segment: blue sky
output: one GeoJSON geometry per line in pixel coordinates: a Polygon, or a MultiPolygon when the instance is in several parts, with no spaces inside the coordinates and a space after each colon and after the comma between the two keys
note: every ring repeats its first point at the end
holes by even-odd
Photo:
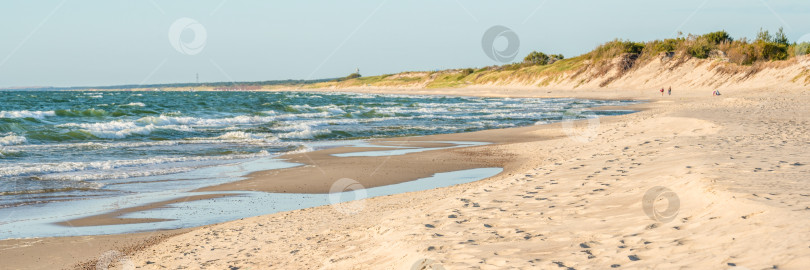
{"type": "MultiPolygon", "coordinates": [[[[80,86],[193,82],[198,72],[202,81],[240,81],[331,78],[347,75],[359,67],[364,76],[404,71],[486,66],[500,63],[488,58],[481,48],[481,37],[493,25],[503,25],[513,30],[520,38],[519,58],[534,50],[574,56],[587,52],[599,44],[617,38],[643,41],[673,37],[677,31],[701,33],[724,29],[736,37],[753,37],[760,26],[773,31],[783,25],[792,41],[810,33],[810,2],[783,0],[703,0],[659,1],[637,0],[614,1],[596,0],[547,1],[435,0],[254,1],[226,0],[205,1],[45,0],[36,1],[4,0],[0,7],[0,87],[29,86],[80,86]],[[169,29],[179,18],[191,18],[205,28],[205,46],[197,54],[184,54],[170,44],[169,29]]],[[[179,35],[180,41],[189,42],[196,36],[189,29],[179,35]]],[[[499,39],[495,46],[505,46],[505,41],[499,39]]]]}

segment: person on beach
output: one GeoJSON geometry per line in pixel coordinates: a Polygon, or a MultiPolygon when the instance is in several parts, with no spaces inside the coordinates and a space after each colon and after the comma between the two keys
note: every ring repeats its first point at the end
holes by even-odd
{"type": "Polygon", "coordinates": [[[672,92],[671,85],[668,89],[668,95],[670,95],[670,97],[672,92]]]}
{"type": "Polygon", "coordinates": [[[664,88],[661,88],[660,91],[660,92],[663,97],[664,93],[664,88]]]}

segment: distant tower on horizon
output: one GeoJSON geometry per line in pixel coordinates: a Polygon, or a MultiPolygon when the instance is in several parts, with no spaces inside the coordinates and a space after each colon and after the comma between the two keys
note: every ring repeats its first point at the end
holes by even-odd
{"type": "Polygon", "coordinates": [[[358,66],[356,69],[356,72],[355,73],[359,74],[360,73],[359,68],[358,66]]]}

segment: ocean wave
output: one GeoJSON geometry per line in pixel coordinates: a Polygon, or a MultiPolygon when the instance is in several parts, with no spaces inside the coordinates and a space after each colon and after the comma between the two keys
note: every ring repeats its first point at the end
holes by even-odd
{"type": "Polygon", "coordinates": [[[171,129],[181,131],[193,131],[190,127],[179,125],[167,125],[158,127],[158,126],[152,124],[144,125],[140,125],[134,122],[118,120],[114,120],[116,121],[97,123],[70,123],[58,125],[57,127],[74,127],[91,134],[95,137],[109,139],[120,139],[128,137],[132,135],[147,135],[158,129],[171,129]]]}
{"type": "Polygon", "coordinates": [[[129,141],[107,142],[82,142],[70,143],[48,144],[32,144],[5,146],[4,148],[9,151],[30,151],[28,150],[39,151],[42,149],[65,151],[69,149],[82,151],[91,150],[109,149],[132,148],[175,146],[179,145],[204,144],[218,145],[225,144],[250,145],[276,147],[289,147],[299,145],[297,142],[285,142],[279,141],[277,137],[270,135],[246,133],[237,131],[238,132],[231,132],[215,137],[199,137],[187,138],[176,140],[154,141],[129,141]]]}
{"type": "MultiPolygon", "coordinates": [[[[251,154],[242,154],[218,156],[200,156],[178,157],[155,157],[143,159],[78,162],[40,163],[25,163],[8,166],[0,167],[0,177],[15,177],[35,175],[40,179],[55,176],[47,176],[47,174],[75,172],[97,170],[108,171],[125,168],[157,165],[164,164],[174,164],[176,168],[193,168],[199,166],[189,166],[193,164],[182,164],[190,162],[215,161],[245,159],[270,156],[269,152],[263,150],[257,153],[251,154]]],[[[84,180],[73,177],[72,179],[84,180]]]]}
{"type": "Polygon", "coordinates": [[[278,138],[293,139],[313,139],[317,136],[322,135],[329,134],[332,132],[327,129],[321,129],[315,130],[308,128],[309,129],[295,131],[284,133],[278,134],[278,138]]]}
{"type": "Polygon", "coordinates": [[[0,118],[31,118],[42,119],[49,116],[54,116],[56,115],[54,111],[33,111],[24,110],[20,111],[0,111],[0,118]]]}
{"type": "Polygon", "coordinates": [[[141,107],[145,107],[146,105],[144,103],[140,102],[133,102],[131,103],[122,105],[120,106],[124,106],[141,107]]]}
{"type": "Polygon", "coordinates": [[[10,156],[16,156],[21,154],[21,152],[19,151],[7,149],[4,147],[0,146],[0,159],[9,157],[10,156]]]}
{"type": "Polygon", "coordinates": [[[202,126],[211,127],[236,125],[257,124],[261,124],[274,121],[275,117],[259,116],[245,116],[245,115],[227,118],[208,118],[186,117],[170,116],[162,115],[160,116],[149,116],[138,119],[136,122],[142,124],[151,124],[157,126],[185,125],[190,126],[202,126]]]}
{"type": "Polygon", "coordinates": [[[2,137],[0,137],[0,146],[5,146],[18,145],[26,143],[27,139],[23,136],[19,136],[15,135],[11,134],[13,135],[9,135],[2,137]]]}
{"type": "Polygon", "coordinates": [[[79,117],[84,116],[99,117],[109,115],[107,111],[99,109],[89,108],[91,109],[80,110],[76,110],[72,109],[68,110],[64,110],[60,109],[55,111],[55,115],[59,116],[68,117],[79,117]]]}
{"type": "Polygon", "coordinates": [[[239,131],[235,131],[233,132],[228,132],[222,135],[216,137],[213,139],[232,140],[266,140],[275,141],[278,139],[271,136],[265,135],[255,134],[239,131]]]}
{"type": "Polygon", "coordinates": [[[277,134],[278,138],[293,139],[314,139],[316,136],[331,133],[331,131],[327,129],[312,129],[319,124],[317,121],[307,121],[305,122],[300,122],[292,124],[278,128],[278,130],[288,132],[277,134]]]}
{"type": "MultiPolygon", "coordinates": [[[[145,177],[163,175],[181,173],[192,171],[197,168],[191,167],[179,167],[175,168],[153,169],[133,168],[126,170],[112,171],[103,171],[91,173],[84,172],[80,173],[58,173],[46,175],[38,177],[40,180],[53,181],[86,181],[101,180],[122,179],[138,177],[145,177]]],[[[104,186],[100,183],[94,183],[99,185],[98,189],[104,186]]]]}

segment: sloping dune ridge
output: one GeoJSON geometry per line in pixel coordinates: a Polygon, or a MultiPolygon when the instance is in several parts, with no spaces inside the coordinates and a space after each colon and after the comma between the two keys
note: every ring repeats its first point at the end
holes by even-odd
{"type": "Polygon", "coordinates": [[[649,59],[633,59],[626,55],[614,58],[595,61],[581,57],[563,60],[547,66],[534,66],[524,67],[514,70],[507,70],[503,67],[490,67],[480,69],[466,76],[461,69],[432,72],[412,72],[355,79],[338,82],[327,82],[310,85],[304,88],[323,89],[409,89],[474,87],[488,87],[521,89],[526,88],[542,90],[573,90],[616,89],[627,90],[658,89],[671,86],[682,89],[703,90],[725,90],[746,89],[793,88],[810,85],[810,56],[798,56],[785,61],[762,62],[747,66],[734,64],[722,58],[700,59],[682,55],[672,55],[663,54],[649,59]]]}

